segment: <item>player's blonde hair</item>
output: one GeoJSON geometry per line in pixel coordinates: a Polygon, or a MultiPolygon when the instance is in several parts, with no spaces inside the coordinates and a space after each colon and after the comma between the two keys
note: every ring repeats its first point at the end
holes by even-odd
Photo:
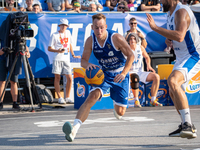
{"type": "Polygon", "coordinates": [[[104,19],[106,22],[106,16],[100,13],[98,14],[96,14],[92,16],[92,17],[93,23],[95,19],[99,20],[104,19]]]}

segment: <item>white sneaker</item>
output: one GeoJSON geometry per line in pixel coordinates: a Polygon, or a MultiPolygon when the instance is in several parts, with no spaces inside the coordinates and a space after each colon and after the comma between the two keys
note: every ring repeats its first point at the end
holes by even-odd
{"type": "Polygon", "coordinates": [[[113,113],[114,111],[114,116],[119,120],[123,117],[119,115],[118,115],[116,111],[115,110],[114,108],[113,113]]]}
{"type": "Polygon", "coordinates": [[[62,97],[58,99],[58,103],[61,104],[66,104],[65,100],[62,98],[62,97]]]}
{"type": "Polygon", "coordinates": [[[65,102],[70,104],[74,104],[74,103],[71,99],[67,98],[65,98],[65,102]]]}

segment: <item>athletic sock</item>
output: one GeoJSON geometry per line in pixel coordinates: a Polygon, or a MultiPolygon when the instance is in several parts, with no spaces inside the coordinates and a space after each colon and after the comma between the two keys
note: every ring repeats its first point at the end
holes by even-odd
{"type": "Polygon", "coordinates": [[[75,119],[74,122],[73,127],[76,132],[77,132],[80,127],[82,123],[83,122],[79,119],[75,119]]]}
{"type": "Polygon", "coordinates": [[[188,107],[187,109],[185,109],[179,110],[179,111],[181,115],[182,120],[182,124],[184,124],[186,122],[190,123],[192,126],[191,120],[190,111],[188,107]]]}
{"type": "Polygon", "coordinates": [[[139,98],[137,97],[134,98],[135,101],[139,101],[139,98]]]}
{"type": "Polygon", "coordinates": [[[152,96],[151,98],[151,102],[154,102],[156,100],[156,96],[152,96]]]}

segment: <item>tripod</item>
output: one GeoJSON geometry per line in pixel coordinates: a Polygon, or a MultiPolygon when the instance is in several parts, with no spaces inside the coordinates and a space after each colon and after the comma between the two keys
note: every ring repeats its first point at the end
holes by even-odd
{"type": "Polygon", "coordinates": [[[27,85],[30,97],[30,98],[32,109],[32,110],[30,111],[35,112],[35,110],[33,104],[33,96],[31,90],[31,83],[32,81],[33,89],[33,91],[35,95],[37,100],[39,100],[39,107],[42,108],[41,102],[37,91],[35,82],[33,73],[32,72],[28,59],[25,55],[25,50],[20,50],[22,51],[19,51],[16,55],[10,70],[10,73],[6,82],[4,89],[0,98],[0,100],[1,100],[5,92],[6,87],[7,87],[9,82],[10,82],[11,75],[13,74],[13,71],[16,65],[17,60],[18,60],[20,54],[22,56],[23,66],[24,64],[24,69],[26,80],[26,85],[27,85]],[[29,77],[30,74],[30,76],[31,77],[29,79],[29,77]],[[31,82],[30,81],[30,79],[31,78],[31,81],[31,82]]]}

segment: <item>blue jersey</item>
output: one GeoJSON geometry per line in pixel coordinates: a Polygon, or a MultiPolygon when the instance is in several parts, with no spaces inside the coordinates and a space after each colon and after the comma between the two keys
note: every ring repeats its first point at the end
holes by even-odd
{"type": "Polygon", "coordinates": [[[93,50],[94,55],[97,59],[102,68],[103,72],[104,71],[114,70],[120,68],[124,68],[126,62],[126,58],[123,53],[119,50],[116,49],[113,43],[112,38],[112,37],[115,33],[114,31],[108,30],[107,31],[107,37],[104,43],[103,47],[101,47],[97,40],[93,32],[93,50]]]}

